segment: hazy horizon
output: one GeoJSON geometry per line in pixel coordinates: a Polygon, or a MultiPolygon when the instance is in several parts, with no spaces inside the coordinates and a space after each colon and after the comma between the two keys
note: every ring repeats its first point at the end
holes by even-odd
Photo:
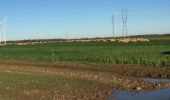
{"type": "MultiPolygon", "coordinates": [[[[143,0],[139,1],[135,0],[59,0],[12,0],[14,1],[8,0],[1,0],[0,7],[1,10],[0,15],[0,22],[2,22],[4,17],[7,16],[8,32],[7,30],[6,36],[7,40],[17,40],[32,39],[67,38],[75,38],[108,37],[112,36],[112,22],[111,17],[113,13],[115,17],[115,32],[116,36],[122,36],[122,21],[121,10],[125,7],[128,11],[128,35],[132,35],[155,34],[170,33],[170,11],[169,13],[170,7],[170,1],[168,0],[160,1],[162,0],[143,0]]],[[[2,24],[0,27],[2,30],[2,24]]]]}

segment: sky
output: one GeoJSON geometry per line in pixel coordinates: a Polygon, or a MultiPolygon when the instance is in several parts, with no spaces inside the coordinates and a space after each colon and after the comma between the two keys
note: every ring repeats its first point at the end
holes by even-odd
{"type": "Polygon", "coordinates": [[[7,28],[6,39],[9,40],[37,39],[60,38],[75,38],[108,37],[113,36],[112,31],[112,14],[114,14],[115,26],[115,36],[122,36],[122,12],[121,14],[122,9],[127,9],[128,13],[128,35],[158,34],[170,33],[170,0],[0,0],[0,32],[2,32],[2,22],[5,16],[7,16],[7,23],[8,27],[7,28]]]}

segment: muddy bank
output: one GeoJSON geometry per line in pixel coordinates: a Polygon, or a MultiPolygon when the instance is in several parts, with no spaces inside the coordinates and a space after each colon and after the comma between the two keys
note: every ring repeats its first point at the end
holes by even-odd
{"type": "Polygon", "coordinates": [[[54,100],[57,99],[61,98],[67,100],[67,99],[74,100],[75,98],[83,100],[91,99],[96,100],[94,99],[102,100],[107,98],[110,94],[111,90],[115,89],[116,90],[138,91],[144,90],[145,91],[151,91],[151,90],[163,88],[170,87],[170,83],[151,83],[144,80],[142,79],[145,77],[149,77],[149,78],[153,77],[158,78],[169,78],[170,76],[170,69],[166,68],[152,67],[141,66],[135,65],[123,65],[103,64],[98,64],[94,63],[88,64],[81,63],[61,62],[46,62],[16,61],[0,61],[0,72],[11,73],[31,74],[35,74],[49,76],[61,76],[73,78],[79,78],[81,79],[93,81],[101,85],[99,85],[96,89],[92,89],[81,91],[75,92],[77,91],[71,91],[65,94],[59,91],[56,91],[62,94],[56,94],[56,95],[54,100]]]}

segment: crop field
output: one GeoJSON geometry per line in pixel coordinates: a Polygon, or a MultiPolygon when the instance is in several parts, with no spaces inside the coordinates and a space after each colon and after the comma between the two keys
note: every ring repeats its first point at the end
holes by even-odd
{"type": "Polygon", "coordinates": [[[151,38],[149,42],[126,43],[112,42],[61,42],[41,44],[29,45],[10,45],[0,46],[0,100],[67,100],[106,100],[109,96],[111,91],[118,89],[133,91],[139,87],[147,91],[154,89],[158,89],[163,88],[170,87],[170,84],[159,84],[157,88],[154,84],[148,83],[142,79],[143,77],[166,78],[170,78],[170,38],[158,38],[160,39],[151,38]]]}
{"type": "Polygon", "coordinates": [[[38,61],[67,61],[74,62],[95,63],[102,63],[123,64],[132,64],[150,66],[169,67],[170,65],[170,59],[169,55],[170,49],[170,38],[166,39],[153,39],[149,42],[128,43],[108,42],[89,42],[85,43],[81,42],[77,42],[65,43],[67,42],[61,43],[56,43],[29,45],[22,46],[14,45],[1,46],[0,49],[0,59],[3,60],[17,60],[38,61]]]}

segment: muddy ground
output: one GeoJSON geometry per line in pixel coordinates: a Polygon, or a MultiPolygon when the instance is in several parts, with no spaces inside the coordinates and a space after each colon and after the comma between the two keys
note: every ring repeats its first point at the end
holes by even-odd
{"type": "Polygon", "coordinates": [[[21,61],[0,61],[0,72],[3,73],[11,73],[32,74],[36,74],[50,76],[59,76],[70,77],[79,78],[87,80],[93,81],[100,84],[94,89],[92,89],[81,91],[68,91],[64,89],[53,92],[54,96],[53,97],[49,97],[49,96],[51,92],[50,91],[45,92],[45,91],[36,93],[36,91],[32,92],[25,91],[18,96],[18,98],[26,100],[36,100],[40,99],[42,100],[44,99],[40,98],[43,93],[43,95],[45,94],[44,98],[48,98],[55,100],[62,99],[67,100],[69,99],[74,100],[78,99],[85,100],[94,100],[96,99],[101,100],[105,100],[109,96],[111,91],[114,89],[120,89],[132,91],[139,91],[141,90],[150,91],[154,89],[158,89],[168,87],[170,87],[170,84],[166,84],[162,83],[154,84],[149,83],[143,80],[144,77],[155,78],[170,78],[170,69],[167,68],[153,67],[134,65],[124,65],[104,64],[100,64],[92,63],[88,64],[84,63],[60,62],[41,62],[21,61]]]}

